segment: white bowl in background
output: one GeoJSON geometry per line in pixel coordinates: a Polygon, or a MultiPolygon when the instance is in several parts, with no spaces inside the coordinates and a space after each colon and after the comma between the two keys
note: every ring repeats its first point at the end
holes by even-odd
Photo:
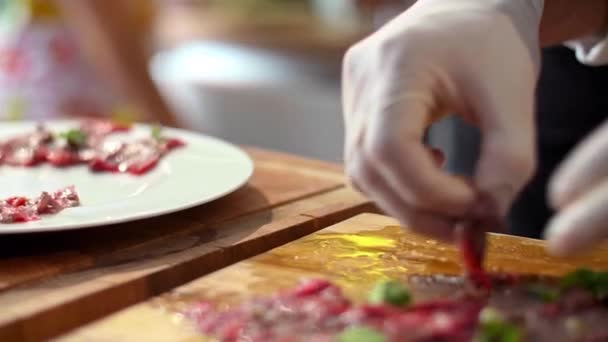
{"type": "Polygon", "coordinates": [[[239,144],[253,145],[326,160],[337,161],[342,160],[343,127],[341,113],[339,81],[338,77],[328,77],[324,66],[292,57],[282,56],[258,49],[220,43],[200,41],[187,44],[174,49],[158,53],[151,62],[151,73],[168,102],[190,129],[203,132],[239,144]]]}

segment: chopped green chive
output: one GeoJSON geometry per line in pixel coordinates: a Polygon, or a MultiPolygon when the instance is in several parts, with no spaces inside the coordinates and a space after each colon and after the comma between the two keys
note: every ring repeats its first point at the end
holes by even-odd
{"type": "Polygon", "coordinates": [[[538,299],[546,303],[550,303],[556,301],[559,296],[559,291],[540,284],[533,284],[528,287],[528,292],[538,299]]]}
{"type": "Polygon", "coordinates": [[[474,339],[475,342],[517,342],[521,340],[522,336],[521,330],[516,326],[506,321],[498,311],[492,308],[488,307],[483,309],[479,316],[479,325],[478,330],[474,339]]]}
{"type": "Polygon", "coordinates": [[[156,140],[159,141],[162,139],[162,126],[159,125],[155,125],[151,127],[151,137],[156,140]]]}
{"type": "Polygon", "coordinates": [[[563,278],[560,285],[565,290],[572,288],[580,288],[591,292],[599,300],[604,300],[608,299],[608,272],[595,272],[588,269],[579,269],[570,273],[563,278]]]}
{"type": "Polygon", "coordinates": [[[389,280],[390,281],[383,281],[377,284],[372,290],[368,298],[368,301],[373,304],[387,304],[395,306],[405,306],[409,304],[411,300],[410,294],[408,290],[405,286],[398,282],[389,280]]]}
{"type": "Polygon", "coordinates": [[[70,145],[77,146],[82,146],[86,144],[87,138],[86,134],[80,130],[76,129],[72,129],[65,132],[59,133],[59,137],[67,140],[67,141],[70,145]]]}

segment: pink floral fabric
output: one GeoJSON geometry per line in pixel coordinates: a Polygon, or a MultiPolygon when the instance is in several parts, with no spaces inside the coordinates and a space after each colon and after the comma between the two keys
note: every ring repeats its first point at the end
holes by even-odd
{"type": "Polygon", "coordinates": [[[116,96],[96,78],[93,71],[84,59],[68,29],[59,23],[31,23],[8,41],[0,41],[0,119],[39,119],[84,116],[100,116],[109,113],[117,102],[116,96]]]}

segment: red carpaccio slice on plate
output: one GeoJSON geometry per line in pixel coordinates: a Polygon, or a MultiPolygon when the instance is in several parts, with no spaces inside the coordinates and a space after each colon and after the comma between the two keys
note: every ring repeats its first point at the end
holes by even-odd
{"type": "Polygon", "coordinates": [[[67,208],[79,206],[80,202],[79,196],[73,186],[69,186],[58,190],[52,193],[44,192],[36,198],[28,198],[19,196],[8,198],[0,202],[0,223],[13,223],[34,221],[39,219],[40,215],[55,214],[67,208]]]}
{"type": "Polygon", "coordinates": [[[160,139],[146,138],[130,142],[124,143],[108,142],[99,146],[93,159],[89,161],[90,168],[95,171],[116,172],[125,172],[137,175],[143,174],[154,168],[162,157],[171,150],[183,146],[183,142],[176,139],[160,139]]]}
{"type": "Polygon", "coordinates": [[[5,141],[0,144],[0,161],[6,164],[16,166],[33,166],[45,161],[46,159],[47,146],[53,141],[53,134],[43,126],[38,126],[35,131],[31,132],[31,133],[19,135],[5,141]]]}
{"type": "Polygon", "coordinates": [[[145,174],[156,166],[162,157],[172,150],[185,145],[183,141],[178,139],[159,136],[124,142],[109,141],[105,138],[113,133],[130,131],[130,126],[101,120],[88,120],[82,122],[77,130],[60,133],[67,134],[75,134],[79,139],[79,143],[75,144],[68,138],[56,135],[43,125],[39,125],[35,131],[8,139],[0,144],[0,162],[8,165],[30,167],[46,162],[56,167],[65,167],[87,163],[91,170],[98,172],[122,172],[137,175],[145,174]]]}
{"type": "Polygon", "coordinates": [[[90,135],[106,135],[117,132],[127,132],[131,129],[131,125],[105,120],[85,120],[81,122],[79,129],[90,135]]]}
{"type": "Polygon", "coordinates": [[[86,120],[80,123],[79,129],[87,138],[87,144],[90,148],[98,145],[103,142],[106,137],[114,133],[124,132],[128,132],[131,130],[131,126],[126,124],[117,123],[112,121],[104,120],[86,120]]]}
{"type": "Polygon", "coordinates": [[[294,341],[341,341],[338,336],[352,327],[362,327],[376,332],[386,342],[409,341],[513,341],[513,337],[521,341],[608,341],[608,309],[603,301],[597,299],[581,288],[571,288],[563,291],[550,302],[537,291],[539,287],[549,291],[559,291],[558,279],[502,274],[495,274],[490,277],[492,289],[486,297],[472,296],[468,293],[463,276],[413,276],[408,279],[409,288],[415,300],[412,305],[401,307],[386,305],[355,304],[345,297],[337,286],[324,280],[313,280],[304,282],[295,289],[264,298],[255,298],[225,310],[218,310],[208,302],[203,301],[191,307],[186,314],[203,334],[224,341],[294,341]],[[491,312],[501,318],[500,324],[486,321],[491,312]],[[496,340],[496,332],[507,334],[496,340]]]}

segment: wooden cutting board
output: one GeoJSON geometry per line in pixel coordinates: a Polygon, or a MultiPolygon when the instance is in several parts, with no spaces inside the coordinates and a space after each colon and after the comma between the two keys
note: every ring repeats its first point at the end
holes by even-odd
{"type": "Polygon", "coordinates": [[[40,234],[3,235],[0,242],[0,341],[40,341],[56,336],[129,306],[153,297],[226,266],[259,254],[357,214],[375,209],[368,201],[345,185],[342,167],[338,165],[255,148],[245,148],[255,162],[255,171],[249,182],[238,191],[214,202],[176,213],[134,222],[81,230],[40,234]]]}
{"type": "MultiPolygon", "coordinates": [[[[403,230],[390,218],[373,214],[362,214],[251,259],[236,264],[189,283],[168,294],[122,311],[101,321],[82,328],[60,339],[64,341],[204,341],[178,312],[192,302],[203,299],[223,305],[233,303],[252,296],[272,293],[280,289],[293,286],[302,278],[313,277],[329,278],[344,287],[345,292],[355,300],[365,298],[365,294],[376,281],[385,278],[399,279],[411,274],[456,274],[460,272],[459,258],[453,247],[403,230]]],[[[566,260],[552,258],[545,253],[543,241],[494,234],[489,236],[487,267],[492,271],[499,271],[551,275],[561,275],[582,266],[602,270],[608,270],[608,245],[601,246],[585,254],[566,260]]]]}

